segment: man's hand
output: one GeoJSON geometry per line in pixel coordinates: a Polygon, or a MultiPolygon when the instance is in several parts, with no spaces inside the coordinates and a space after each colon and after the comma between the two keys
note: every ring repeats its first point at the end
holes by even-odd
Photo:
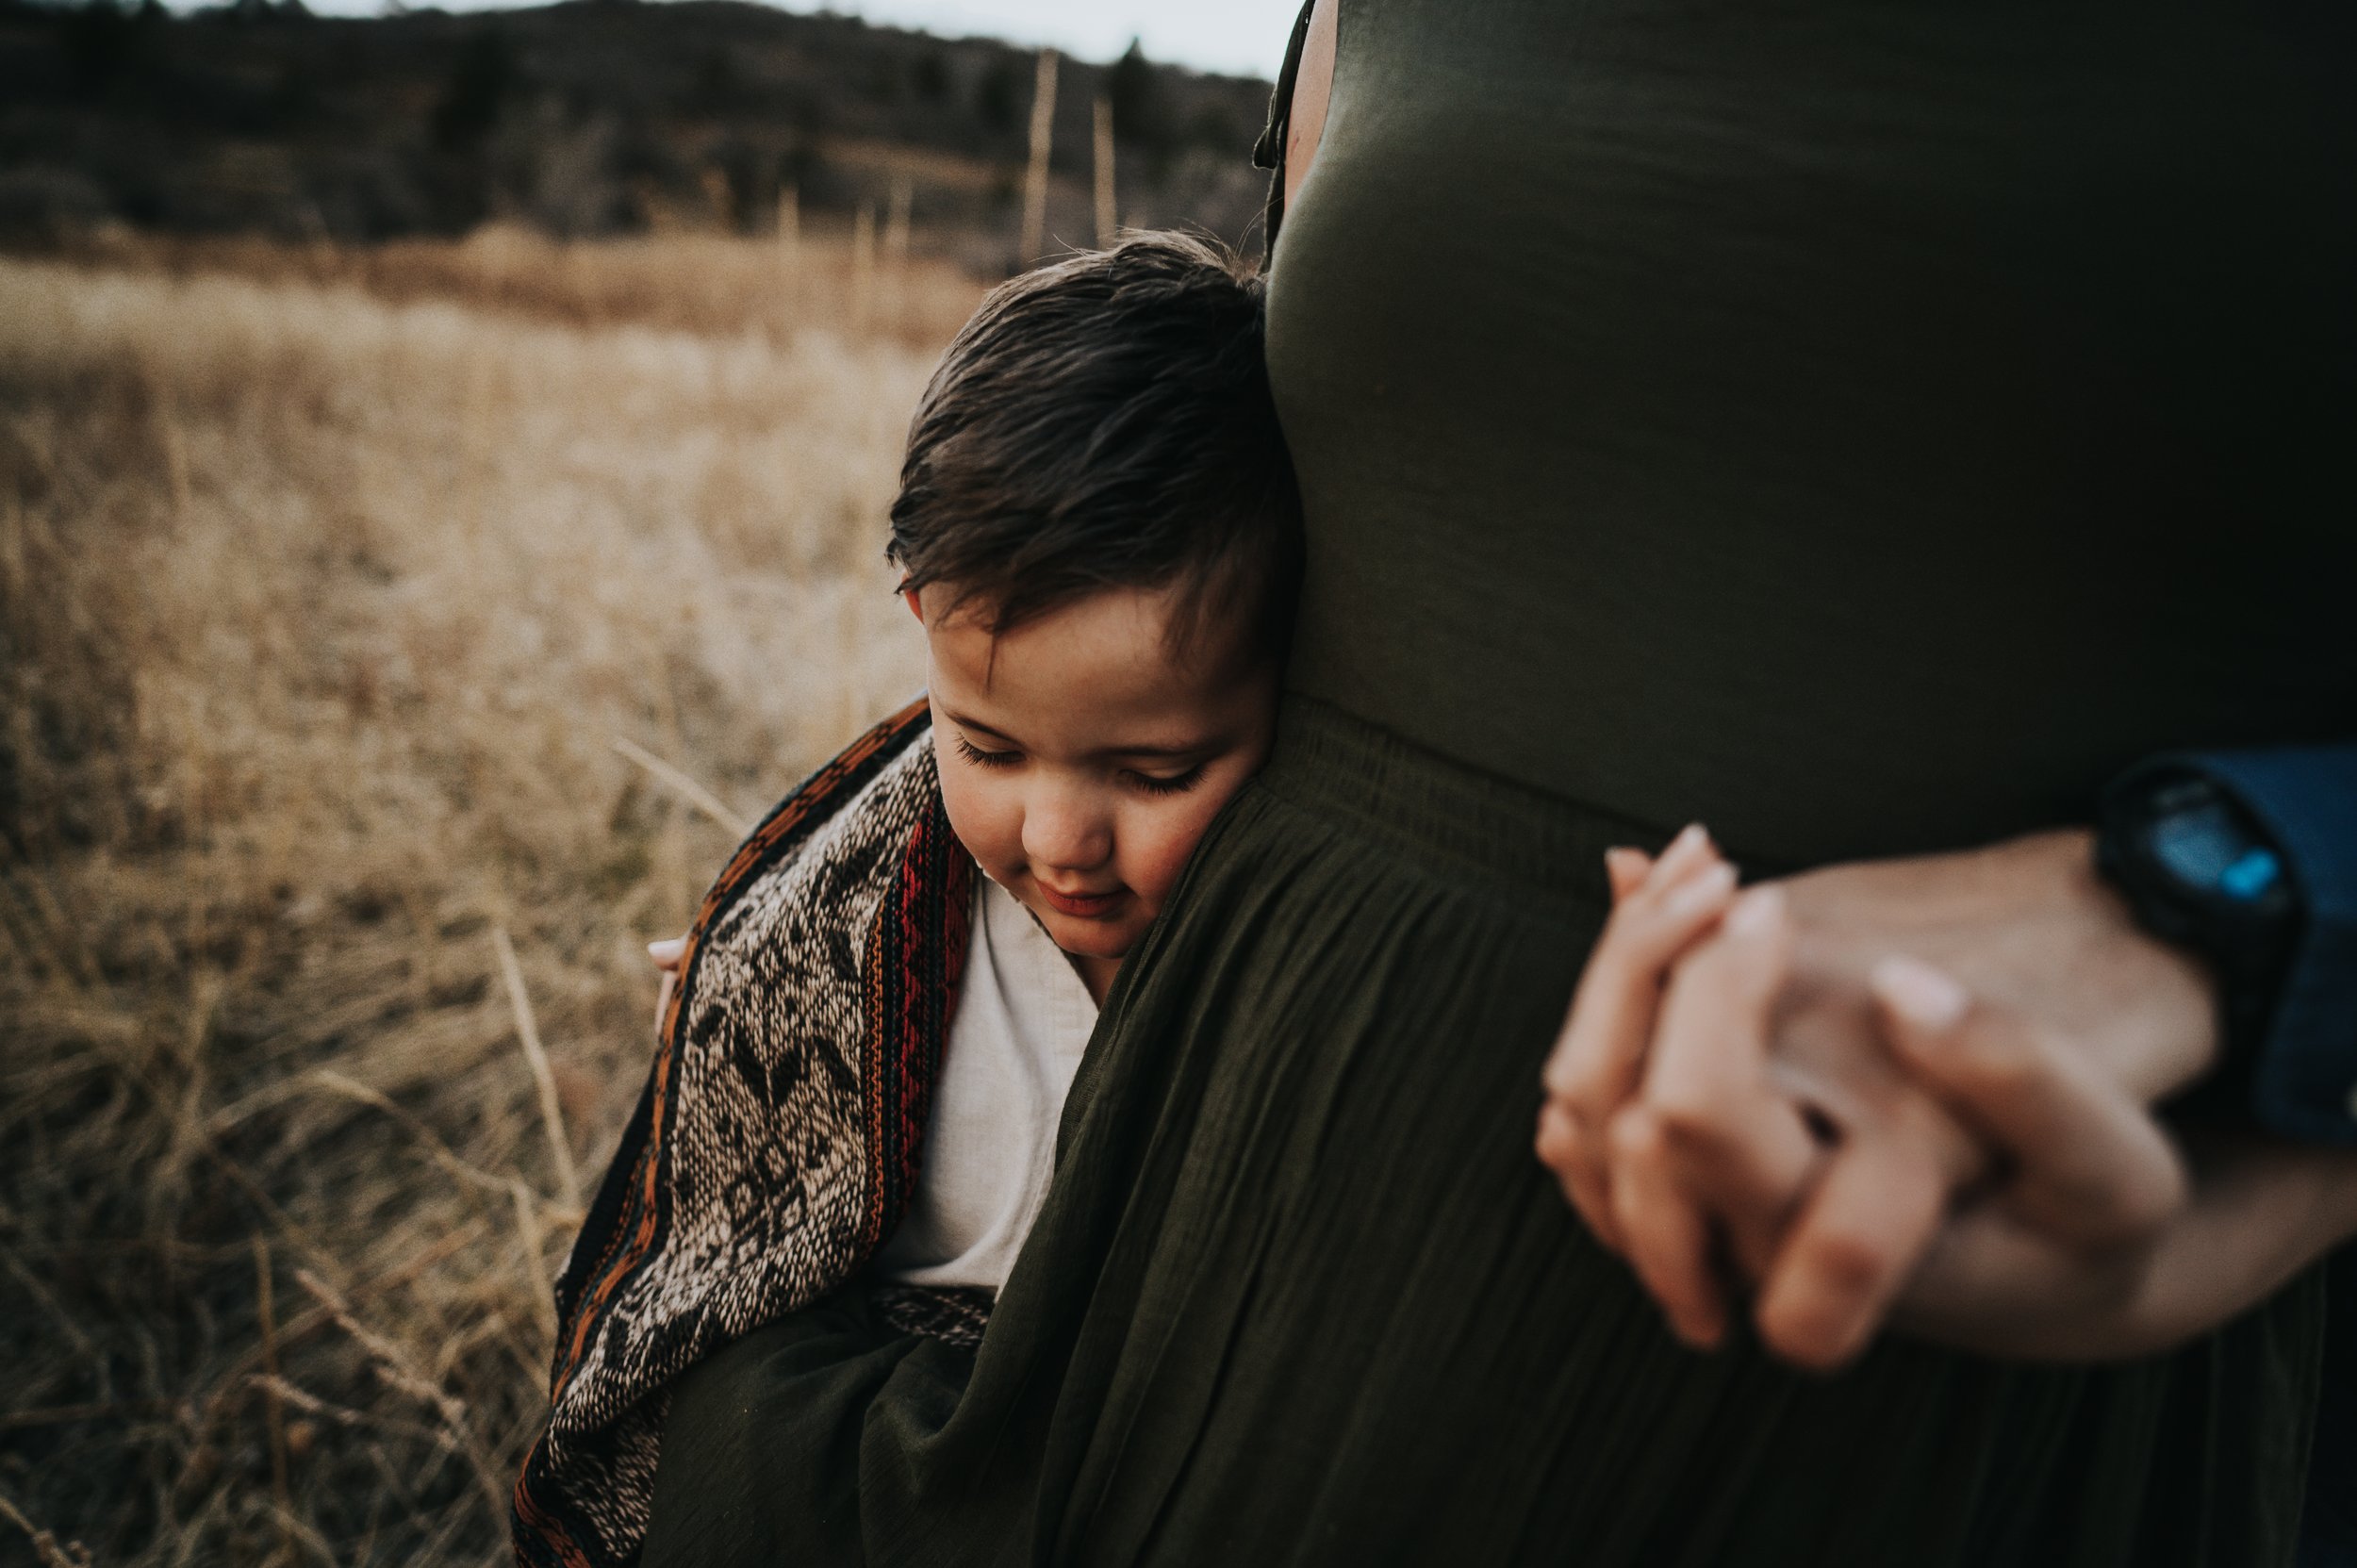
{"type": "MultiPolygon", "coordinates": [[[[2142,934],[2093,871],[2086,834],[2047,834],[1975,853],[1835,867],[1734,897],[1707,840],[1689,833],[1654,865],[1624,851],[1609,867],[1622,903],[1591,960],[1548,1073],[1539,1147],[1599,1237],[1624,1252],[1689,1343],[1713,1344],[1726,1324],[1722,1261],[1760,1286],[1754,1314],[1769,1345],[1802,1364],[1834,1365],[1858,1351],[1895,1304],[1907,1313],[1937,1288],[2014,1324],[2019,1353],[2036,1353],[2059,1269],[2156,1234],[2184,1200],[2182,1172],[2147,1106],[2202,1072],[2215,1049],[2214,1003],[2199,966],[2142,934]],[[1949,1220],[1959,1193],[1988,1186],[1967,1229],[1949,1220]],[[1943,1242],[1919,1292],[1899,1296],[1936,1240],[1943,1242]],[[2013,1287],[2036,1298],[2000,1315],[1995,1298],[2013,1287]],[[2010,1281],[1981,1272],[2007,1261],[2021,1265],[2010,1281]]],[[[2128,1289],[2117,1282],[2071,1306],[2084,1318],[2128,1289]]],[[[1937,1301],[1921,1321],[1940,1329],[1937,1301]]]]}
{"type": "Polygon", "coordinates": [[[2357,1232],[2357,1152],[2296,1145],[2262,1136],[2211,1132],[2189,1139],[2192,1177],[2188,1203],[2149,1232],[2118,1245],[2092,1249],[2071,1246],[1987,1206],[1970,1206],[1953,1215],[1921,1262],[1891,1320],[1902,1329],[1953,1346],[2014,1359],[2094,1361],[2148,1355],[2173,1348],[2247,1311],[2357,1232]]]}

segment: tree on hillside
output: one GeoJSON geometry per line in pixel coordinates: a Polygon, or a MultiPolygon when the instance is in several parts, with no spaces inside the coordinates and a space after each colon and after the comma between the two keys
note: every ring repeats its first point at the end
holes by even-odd
{"type": "Polygon", "coordinates": [[[1108,71],[1106,89],[1117,140],[1125,148],[1145,155],[1149,170],[1159,178],[1167,160],[1171,143],[1169,115],[1156,69],[1144,54],[1141,41],[1133,37],[1129,47],[1108,71]]]}
{"type": "Polygon", "coordinates": [[[998,53],[980,78],[976,98],[976,111],[988,131],[1002,135],[1014,131],[1026,101],[1026,78],[1010,54],[998,53]]]}
{"type": "Polygon", "coordinates": [[[112,0],[87,0],[86,4],[57,13],[58,32],[75,89],[86,97],[99,98],[141,63],[146,35],[170,18],[158,8],[128,10],[112,0]]]}
{"type": "Polygon", "coordinates": [[[915,56],[912,68],[912,79],[918,100],[930,104],[937,104],[948,99],[951,88],[950,73],[942,50],[929,46],[920,49],[915,56]]]}
{"type": "Polygon", "coordinates": [[[464,46],[442,96],[434,112],[432,128],[436,141],[447,149],[466,149],[480,143],[497,121],[508,98],[519,88],[520,74],[515,49],[504,29],[493,23],[474,33],[464,46]]]}

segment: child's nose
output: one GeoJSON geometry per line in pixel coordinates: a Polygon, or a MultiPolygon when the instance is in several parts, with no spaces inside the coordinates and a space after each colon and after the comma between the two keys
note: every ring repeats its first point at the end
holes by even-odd
{"type": "Polygon", "coordinates": [[[1094,810],[1086,799],[1070,790],[1047,790],[1026,814],[1023,848],[1035,869],[1087,871],[1101,866],[1110,856],[1112,836],[1104,813],[1094,810]]]}

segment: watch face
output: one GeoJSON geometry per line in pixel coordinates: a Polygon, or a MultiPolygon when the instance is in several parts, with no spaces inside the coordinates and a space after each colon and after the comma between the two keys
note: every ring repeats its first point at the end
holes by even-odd
{"type": "Polygon", "coordinates": [[[2205,787],[2198,792],[2165,792],[2146,828],[2145,840],[2150,858],[2171,881],[2204,903],[2230,907],[2252,914],[2269,915],[2289,907],[2290,896],[2283,864],[2233,802],[2205,787]]]}
{"type": "Polygon", "coordinates": [[[2297,869],[2234,796],[2200,775],[2178,774],[2137,780],[2107,801],[2103,833],[2098,838],[2098,863],[2126,898],[2139,923],[2158,936],[2185,948],[2207,962],[2217,979],[2230,1052],[2247,1062],[2255,1049],[2283,974],[2298,944],[2300,921],[2297,869]]]}

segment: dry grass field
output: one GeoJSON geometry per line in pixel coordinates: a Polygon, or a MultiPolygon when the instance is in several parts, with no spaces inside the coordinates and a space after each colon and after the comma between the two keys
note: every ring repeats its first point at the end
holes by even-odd
{"type": "Polygon", "coordinates": [[[376,251],[115,241],[0,270],[0,1563],[491,1563],[505,1558],[505,1490],[541,1415],[553,1322],[548,1287],[638,1088],[652,1038],[648,938],[679,930],[743,821],[919,681],[880,549],[902,427],[932,357],[981,289],[951,272],[869,264],[848,244],[775,245],[688,236],[569,248],[501,233],[376,251]]]}

